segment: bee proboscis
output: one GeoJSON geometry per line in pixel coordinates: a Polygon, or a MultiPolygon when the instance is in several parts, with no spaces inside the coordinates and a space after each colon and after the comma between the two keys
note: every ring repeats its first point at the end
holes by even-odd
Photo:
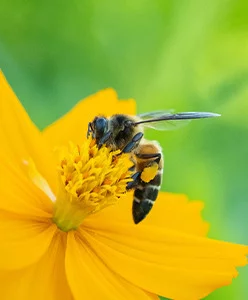
{"type": "Polygon", "coordinates": [[[170,130],[177,129],[191,120],[196,119],[215,117],[221,116],[219,114],[204,112],[191,112],[173,113],[165,111],[156,111],[135,116],[120,114],[114,115],[108,118],[103,116],[96,116],[93,121],[89,123],[88,128],[87,136],[91,135],[95,139],[98,146],[100,147],[104,144],[114,150],[120,149],[122,153],[130,153],[130,157],[134,164],[134,168],[133,181],[128,184],[127,189],[134,189],[132,213],[135,224],[141,222],[151,210],[156,199],[162,182],[163,162],[163,157],[162,150],[157,141],[149,141],[144,138],[144,128],[147,127],[159,130],[170,130]]]}

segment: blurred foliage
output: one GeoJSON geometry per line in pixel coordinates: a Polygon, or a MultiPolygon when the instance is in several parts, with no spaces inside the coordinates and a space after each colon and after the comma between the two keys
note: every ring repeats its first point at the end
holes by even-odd
{"type": "MultiPolygon", "coordinates": [[[[164,148],[165,162],[165,174],[163,190],[187,193],[191,199],[203,199],[207,205],[203,216],[211,222],[210,236],[235,242],[248,243],[247,229],[248,195],[247,175],[248,171],[248,136],[248,2],[244,0],[190,0],[138,0],[132,1],[96,0],[90,1],[76,0],[63,2],[59,1],[2,0],[0,12],[0,65],[12,86],[34,121],[41,129],[65,113],[80,99],[103,88],[110,86],[117,90],[121,98],[128,98],[132,97],[136,99],[138,112],[174,108],[179,111],[213,111],[223,114],[221,119],[194,121],[189,126],[178,131],[164,133],[149,131],[148,137],[159,140],[164,148]]],[[[241,276],[234,280],[233,285],[220,289],[206,299],[248,299],[247,281],[248,277],[248,270],[241,269],[241,276]]]]}

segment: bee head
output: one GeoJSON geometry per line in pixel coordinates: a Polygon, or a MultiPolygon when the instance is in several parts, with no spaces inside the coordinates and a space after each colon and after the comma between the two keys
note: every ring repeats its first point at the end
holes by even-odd
{"type": "Polygon", "coordinates": [[[104,117],[100,116],[102,117],[96,116],[93,121],[89,123],[89,128],[88,133],[90,133],[92,134],[92,138],[96,139],[98,142],[106,133],[108,129],[108,119],[104,117]]]}

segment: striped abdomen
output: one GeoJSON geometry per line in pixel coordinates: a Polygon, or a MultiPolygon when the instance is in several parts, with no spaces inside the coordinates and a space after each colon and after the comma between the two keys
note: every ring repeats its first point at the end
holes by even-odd
{"type": "Polygon", "coordinates": [[[134,221],[136,224],[142,221],[150,211],[152,208],[154,203],[157,198],[162,181],[162,175],[163,167],[162,154],[160,146],[156,143],[150,143],[140,145],[136,152],[137,159],[136,164],[136,170],[142,173],[143,170],[151,167],[152,166],[156,165],[157,170],[152,179],[147,182],[143,181],[141,175],[140,181],[134,192],[133,205],[132,212],[134,221]]]}

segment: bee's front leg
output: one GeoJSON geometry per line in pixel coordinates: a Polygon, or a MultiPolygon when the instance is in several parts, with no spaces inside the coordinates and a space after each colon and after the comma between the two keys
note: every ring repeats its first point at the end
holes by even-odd
{"type": "Polygon", "coordinates": [[[92,132],[91,126],[91,122],[88,123],[87,137],[88,139],[89,137],[92,132]]]}
{"type": "Polygon", "coordinates": [[[100,139],[98,143],[98,147],[101,148],[103,144],[105,144],[110,138],[112,134],[112,132],[111,131],[107,131],[109,132],[105,132],[107,133],[103,135],[101,139],[100,139]]]}

